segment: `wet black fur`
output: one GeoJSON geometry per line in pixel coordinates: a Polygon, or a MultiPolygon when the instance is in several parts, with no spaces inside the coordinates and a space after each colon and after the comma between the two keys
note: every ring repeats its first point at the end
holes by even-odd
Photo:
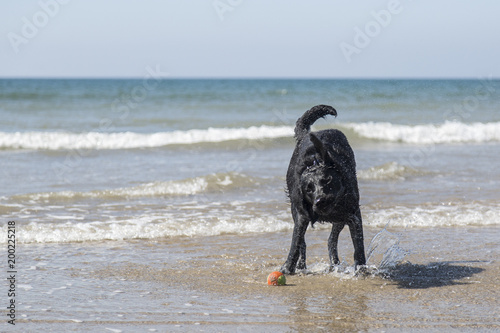
{"type": "Polygon", "coordinates": [[[306,269],[306,252],[305,233],[309,225],[318,222],[327,222],[332,223],[332,230],[328,240],[328,247],[331,266],[340,264],[337,249],[338,236],[346,224],[349,228],[354,247],[354,256],[355,266],[366,264],[363,237],[362,222],[359,204],[359,195],[354,154],[344,134],[338,130],[330,129],[317,132],[310,132],[310,127],[317,119],[330,115],[337,116],[336,110],[330,106],[324,105],[319,105],[310,109],[297,121],[295,130],[296,146],[290,161],[286,179],[287,183],[287,192],[290,199],[292,216],[294,221],[294,227],[290,251],[287,260],[280,270],[284,273],[293,274],[298,269],[306,269]]]}

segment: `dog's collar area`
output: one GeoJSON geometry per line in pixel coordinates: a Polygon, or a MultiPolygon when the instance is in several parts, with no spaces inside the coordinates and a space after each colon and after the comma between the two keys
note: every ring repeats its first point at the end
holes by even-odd
{"type": "Polygon", "coordinates": [[[318,171],[319,170],[333,170],[337,172],[339,172],[338,168],[334,166],[323,163],[317,162],[317,165],[316,163],[308,166],[304,169],[304,172],[309,173],[313,173],[318,171]]]}
{"type": "Polygon", "coordinates": [[[326,164],[322,162],[318,161],[317,157],[316,159],[315,157],[310,163],[306,163],[306,170],[311,171],[318,169],[325,168],[326,168],[326,164]]]}

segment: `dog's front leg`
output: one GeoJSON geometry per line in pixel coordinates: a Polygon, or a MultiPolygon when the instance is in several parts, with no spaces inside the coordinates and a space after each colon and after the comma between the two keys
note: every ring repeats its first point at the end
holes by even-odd
{"type": "Polygon", "coordinates": [[[349,222],[349,226],[351,237],[353,242],[354,250],[354,264],[356,268],[359,265],[365,265],[366,263],[364,247],[364,242],[362,224],[361,216],[358,209],[358,211],[354,217],[349,222]]]}
{"type": "Polygon", "coordinates": [[[303,220],[295,224],[292,239],[290,250],[287,260],[281,269],[282,272],[286,274],[294,274],[296,268],[301,269],[306,269],[306,264],[305,262],[306,258],[306,252],[305,233],[310,222],[303,220]]]}
{"type": "MultiPolygon", "coordinates": [[[[302,270],[306,269],[306,247],[305,236],[305,232],[304,230],[304,234],[300,239],[301,243],[298,244],[299,252],[299,257],[296,265],[296,269],[302,270]]],[[[306,230],[307,228],[307,227],[309,223],[306,223],[306,230]]]]}
{"type": "Polygon", "coordinates": [[[334,222],[332,226],[332,230],[328,240],[328,247],[331,267],[333,268],[334,265],[339,265],[340,261],[338,255],[338,248],[337,250],[338,244],[338,240],[340,232],[342,231],[345,225],[344,223],[336,223],[334,222]]]}
{"type": "Polygon", "coordinates": [[[296,268],[301,269],[306,269],[306,250],[305,235],[307,228],[309,224],[309,220],[305,215],[300,214],[292,208],[294,220],[294,227],[289,255],[285,263],[282,267],[280,271],[286,274],[294,274],[296,268]]]}

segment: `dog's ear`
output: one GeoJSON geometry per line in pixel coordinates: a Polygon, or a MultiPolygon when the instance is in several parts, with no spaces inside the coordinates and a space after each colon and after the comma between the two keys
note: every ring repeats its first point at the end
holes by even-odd
{"type": "Polygon", "coordinates": [[[310,139],[314,146],[316,151],[320,156],[323,161],[327,164],[329,164],[332,160],[328,152],[323,143],[315,134],[311,133],[310,134],[310,139]]]}

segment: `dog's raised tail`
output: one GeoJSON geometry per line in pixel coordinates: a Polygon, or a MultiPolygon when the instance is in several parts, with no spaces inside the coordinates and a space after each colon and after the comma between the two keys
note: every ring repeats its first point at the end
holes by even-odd
{"type": "Polygon", "coordinates": [[[310,128],[313,123],[317,120],[326,116],[326,115],[330,115],[337,116],[337,112],[333,107],[326,105],[318,105],[313,107],[309,110],[304,113],[302,117],[297,120],[295,130],[295,138],[299,141],[306,135],[310,132],[310,128]]]}

